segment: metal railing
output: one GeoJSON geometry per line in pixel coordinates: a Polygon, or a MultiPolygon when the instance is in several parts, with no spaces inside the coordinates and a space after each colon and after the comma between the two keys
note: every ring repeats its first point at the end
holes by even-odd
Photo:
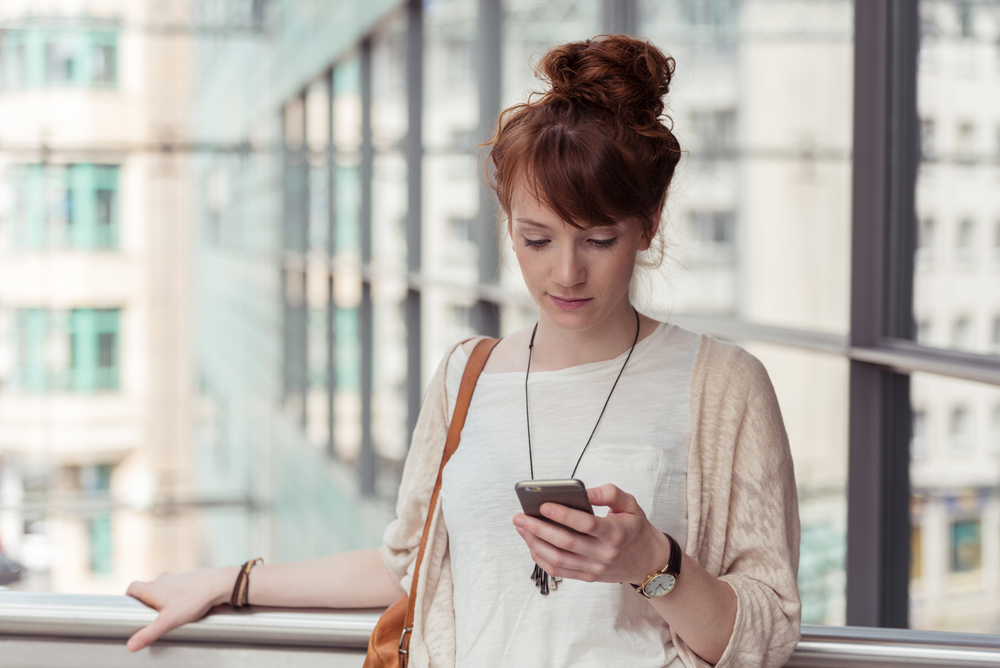
{"type": "MultiPolygon", "coordinates": [[[[360,666],[370,633],[379,615],[379,610],[298,610],[271,608],[236,611],[225,606],[199,622],[176,629],[146,651],[131,655],[124,647],[125,640],[140,627],[152,621],[156,613],[130,597],[0,592],[0,662],[4,667],[99,666],[106,668],[143,666],[236,667],[294,665],[298,668],[360,666]]],[[[1000,665],[1000,636],[850,627],[805,626],[800,643],[786,666],[790,668],[873,668],[910,667],[933,668],[995,668],[1000,665]]]]}

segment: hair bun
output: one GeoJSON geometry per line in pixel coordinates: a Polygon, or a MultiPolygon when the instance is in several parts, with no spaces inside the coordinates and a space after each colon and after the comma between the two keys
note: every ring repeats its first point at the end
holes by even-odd
{"type": "Polygon", "coordinates": [[[570,107],[579,102],[592,107],[605,108],[641,134],[658,134],[663,131],[660,118],[664,111],[663,97],[668,93],[675,63],[651,44],[625,35],[611,35],[555,47],[548,51],[537,66],[537,75],[550,83],[551,89],[545,95],[545,101],[551,104],[563,101],[570,107]]]}

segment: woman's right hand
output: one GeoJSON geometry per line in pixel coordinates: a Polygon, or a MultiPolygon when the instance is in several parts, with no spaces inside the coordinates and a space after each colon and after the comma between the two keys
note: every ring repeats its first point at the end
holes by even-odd
{"type": "Polygon", "coordinates": [[[153,622],[137,631],[127,642],[128,650],[134,652],[147,646],[168,632],[182,625],[202,618],[212,607],[227,602],[239,571],[239,567],[228,567],[196,570],[177,574],[165,573],[150,582],[133,582],[125,592],[160,613],[153,622]]]}

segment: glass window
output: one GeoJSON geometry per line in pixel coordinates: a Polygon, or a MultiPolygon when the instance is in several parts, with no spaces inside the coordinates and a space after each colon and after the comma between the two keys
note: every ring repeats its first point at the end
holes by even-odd
{"type": "Polygon", "coordinates": [[[361,201],[360,160],[362,126],[361,115],[360,61],[357,54],[351,54],[333,68],[333,110],[335,233],[334,273],[336,388],[334,403],[334,444],[337,458],[350,462],[356,461],[361,445],[360,347],[359,314],[358,307],[362,296],[360,230],[361,201]]]}
{"type": "MultiPolygon", "coordinates": [[[[477,77],[474,68],[495,67],[497,63],[479,63],[478,36],[479,3],[475,0],[433,0],[425,3],[424,50],[423,174],[422,225],[425,242],[422,249],[422,271],[450,283],[473,286],[479,283],[480,241],[495,238],[493,216],[481,217],[479,157],[480,99],[477,82],[490,80],[477,77]]],[[[451,345],[471,331],[471,297],[459,291],[435,287],[422,291],[423,327],[422,377],[425,383],[430,380],[441,357],[451,345]]],[[[491,117],[485,125],[492,127],[494,110],[489,110],[491,117]]]]}
{"type": "Polygon", "coordinates": [[[920,572],[910,583],[910,628],[990,633],[1000,621],[995,594],[979,580],[967,581],[963,576],[982,567],[993,569],[996,564],[987,566],[987,552],[980,551],[1000,539],[1000,523],[991,520],[1000,504],[996,475],[1000,447],[997,434],[1000,423],[1000,387],[922,373],[912,373],[911,378],[911,404],[913,408],[913,456],[910,463],[911,519],[914,526],[920,526],[920,552],[912,556],[921,562],[920,572]]]}
{"type": "Polygon", "coordinates": [[[638,32],[676,59],[676,69],[666,101],[683,154],[668,195],[664,221],[665,263],[653,277],[657,311],[666,314],[692,313],[726,316],[793,328],[847,333],[849,312],[850,210],[850,154],[852,137],[853,5],[847,0],[819,3],[783,3],[783,12],[754,11],[754,4],[723,0],[638,0],[638,32]],[[769,74],[745,86],[746,67],[769,74]]]}
{"type": "Polygon", "coordinates": [[[1000,404],[997,404],[993,409],[992,414],[990,434],[990,451],[995,454],[1000,453],[1000,404]]]}
{"type": "Polygon", "coordinates": [[[15,316],[15,372],[12,386],[30,392],[72,391],[82,393],[89,393],[99,390],[117,390],[119,381],[119,309],[75,309],[71,311],[36,309],[18,309],[15,316]]]}
{"type": "Polygon", "coordinates": [[[104,85],[115,84],[117,78],[116,55],[116,46],[113,44],[95,44],[91,46],[90,58],[91,64],[91,81],[97,85],[104,85]]]}
{"type": "Polygon", "coordinates": [[[74,83],[77,66],[75,61],[77,52],[77,41],[70,37],[52,38],[45,45],[46,85],[58,85],[74,83]]]}
{"type": "Polygon", "coordinates": [[[795,466],[802,534],[800,550],[799,583],[804,623],[845,624],[845,574],[847,495],[848,362],[842,358],[762,343],[740,342],[763,363],[771,378],[783,415],[795,466]]]}
{"type": "Polygon", "coordinates": [[[961,573],[978,570],[981,566],[981,554],[982,550],[981,537],[981,522],[978,518],[955,521],[950,526],[950,572],[955,573],[961,573]]]}
{"type": "Polygon", "coordinates": [[[919,241],[913,288],[914,319],[918,322],[927,319],[948,323],[961,318],[970,326],[965,330],[945,331],[933,341],[917,338],[921,344],[987,354],[995,350],[987,327],[1000,306],[1000,295],[996,275],[998,241],[994,228],[997,212],[995,163],[987,157],[993,150],[990,136],[997,121],[993,106],[982,102],[1000,96],[1000,80],[990,62],[996,63],[996,40],[984,36],[996,33],[988,6],[961,0],[921,0],[920,5],[920,56],[917,67],[917,113],[923,121],[923,149],[917,177],[915,200],[919,241]],[[923,232],[929,220],[937,221],[936,240],[923,232]],[[933,246],[939,252],[932,272],[923,258],[935,256],[933,246]]]}
{"type": "Polygon", "coordinates": [[[925,411],[921,410],[914,410],[912,416],[912,434],[910,451],[912,458],[917,459],[924,457],[927,453],[927,415],[925,411]]]}
{"type": "Polygon", "coordinates": [[[407,286],[405,270],[408,266],[406,223],[408,213],[407,166],[403,148],[408,129],[406,69],[406,14],[398,11],[373,38],[371,58],[372,94],[371,126],[373,149],[371,220],[371,264],[378,272],[371,285],[373,316],[372,440],[376,458],[376,493],[386,498],[394,498],[403,460],[408,449],[408,415],[406,390],[407,330],[404,315],[407,286]]]}

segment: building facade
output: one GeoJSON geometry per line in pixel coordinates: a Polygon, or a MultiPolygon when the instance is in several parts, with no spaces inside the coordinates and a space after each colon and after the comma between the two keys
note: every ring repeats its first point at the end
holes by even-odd
{"type": "Polygon", "coordinates": [[[189,48],[186,41],[159,30],[164,21],[185,21],[183,10],[173,17],[153,16],[153,2],[5,2],[0,9],[0,210],[0,306],[2,365],[0,396],[0,540],[7,555],[27,566],[27,587],[59,591],[119,593],[131,580],[194,564],[195,545],[188,520],[163,508],[190,496],[190,294],[189,160],[182,145],[189,140],[189,48]]]}

